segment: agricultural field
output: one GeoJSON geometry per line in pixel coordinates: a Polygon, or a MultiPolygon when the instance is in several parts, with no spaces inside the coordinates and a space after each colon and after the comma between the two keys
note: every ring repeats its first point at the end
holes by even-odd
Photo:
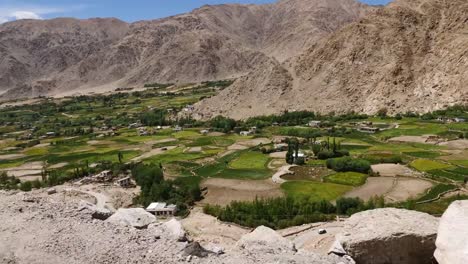
{"type": "MultiPolygon", "coordinates": [[[[378,196],[384,197],[386,202],[398,206],[410,199],[419,202],[437,198],[439,194],[456,190],[464,197],[468,175],[468,140],[462,139],[468,130],[468,123],[444,123],[412,117],[396,118],[365,117],[359,116],[348,118],[322,116],[324,127],[311,128],[306,125],[312,118],[310,114],[274,125],[271,117],[239,121],[221,118],[205,121],[192,120],[189,114],[192,105],[202,98],[216,93],[216,89],[207,86],[196,90],[191,87],[158,86],[135,92],[68,98],[57,100],[45,99],[39,104],[11,106],[4,106],[0,110],[0,171],[25,182],[44,179],[44,174],[54,175],[75,174],[65,180],[80,178],[83,173],[118,164],[152,164],[163,168],[165,178],[199,182],[205,196],[198,203],[205,204],[227,205],[233,201],[251,201],[257,198],[291,197],[313,201],[335,201],[341,197],[355,197],[365,200],[378,196]],[[367,173],[352,171],[335,171],[327,167],[327,159],[318,159],[317,148],[328,155],[339,153],[372,165],[367,173]],[[297,148],[306,158],[299,164],[285,170],[287,150],[275,148],[278,143],[285,143],[289,140],[297,141],[297,148]],[[374,134],[359,132],[358,122],[373,123],[380,131],[374,134]],[[279,182],[272,180],[272,176],[279,171],[286,171],[279,182]],[[247,136],[238,135],[240,131],[249,131],[253,126],[255,130],[247,136]]],[[[424,205],[418,204],[417,208],[431,208],[431,204],[440,209],[445,202],[437,200],[424,205]]],[[[287,120],[287,114],[279,119],[287,120]]]]}

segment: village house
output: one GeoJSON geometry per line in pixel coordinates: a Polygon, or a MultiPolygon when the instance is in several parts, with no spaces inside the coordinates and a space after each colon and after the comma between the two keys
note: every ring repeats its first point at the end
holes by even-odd
{"type": "Polygon", "coordinates": [[[202,130],[199,132],[203,135],[207,135],[209,132],[209,130],[202,130]]]}
{"type": "Polygon", "coordinates": [[[177,206],[172,204],[168,205],[166,203],[160,202],[154,202],[156,203],[151,203],[146,209],[146,211],[157,216],[173,216],[176,214],[177,210],[177,206]]]}
{"type": "Polygon", "coordinates": [[[380,129],[376,127],[372,127],[365,126],[358,128],[358,131],[365,133],[369,133],[373,134],[379,132],[380,130],[380,129]]]}
{"type": "Polygon", "coordinates": [[[48,137],[53,137],[57,134],[54,132],[47,132],[46,135],[48,137]]]}
{"type": "Polygon", "coordinates": [[[174,127],[173,130],[173,131],[178,132],[182,131],[184,129],[178,125],[174,127]]]}
{"type": "Polygon", "coordinates": [[[247,136],[252,135],[252,132],[250,131],[241,131],[239,134],[242,136],[247,136]]]}
{"type": "Polygon", "coordinates": [[[320,127],[322,122],[320,121],[310,121],[308,124],[308,126],[313,127],[320,127]]]}
{"type": "Polygon", "coordinates": [[[124,188],[128,188],[133,186],[133,184],[130,177],[127,177],[120,179],[115,182],[121,187],[124,188]]]}
{"type": "Polygon", "coordinates": [[[461,123],[466,122],[466,119],[462,118],[454,118],[453,121],[457,123],[461,123]]]}
{"type": "Polygon", "coordinates": [[[105,170],[101,172],[100,173],[95,175],[93,178],[97,179],[96,180],[101,182],[110,180],[112,177],[112,171],[108,170],[105,170]]]}

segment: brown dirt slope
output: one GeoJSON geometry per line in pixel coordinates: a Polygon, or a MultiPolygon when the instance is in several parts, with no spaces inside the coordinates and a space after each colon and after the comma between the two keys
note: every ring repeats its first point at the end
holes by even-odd
{"type": "Polygon", "coordinates": [[[130,24],[114,19],[92,19],[88,20],[60,19],[42,21],[24,20],[7,23],[0,26],[0,91],[5,99],[11,99],[44,95],[60,95],[75,91],[89,91],[98,92],[102,89],[112,90],[119,87],[139,85],[152,82],[166,83],[171,82],[183,83],[240,77],[266,63],[281,62],[297,55],[326,35],[359,18],[371,8],[354,0],[281,0],[274,4],[258,5],[228,5],[204,6],[189,13],[158,20],[142,21],[130,24]]]}
{"type": "Polygon", "coordinates": [[[468,4],[465,0],[398,0],[383,8],[378,9],[356,22],[346,26],[315,44],[300,55],[286,61],[275,67],[263,67],[240,79],[231,87],[218,96],[204,101],[197,106],[198,118],[204,118],[219,114],[230,116],[236,118],[246,118],[253,115],[277,113],[287,110],[312,110],[324,112],[344,112],[352,110],[357,112],[374,113],[379,109],[385,107],[392,112],[417,111],[423,112],[455,104],[468,102],[468,4]]]}

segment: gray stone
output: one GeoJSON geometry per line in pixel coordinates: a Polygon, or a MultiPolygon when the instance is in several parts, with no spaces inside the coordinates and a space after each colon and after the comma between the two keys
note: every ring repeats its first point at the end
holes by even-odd
{"type": "Polygon", "coordinates": [[[433,253],[435,249],[435,242],[438,223],[438,219],[428,214],[413,211],[391,208],[385,208],[357,213],[345,221],[342,233],[336,236],[337,241],[342,245],[344,249],[357,263],[364,264],[424,264],[431,263],[433,253]],[[348,233],[350,235],[342,235],[348,233]]]}
{"type": "Polygon", "coordinates": [[[187,241],[186,233],[182,225],[177,219],[174,218],[169,221],[161,225],[162,230],[172,238],[179,242],[183,242],[187,241]]]}
{"type": "Polygon", "coordinates": [[[150,224],[156,221],[156,217],[148,212],[141,208],[132,208],[126,209],[120,208],[110,217],[106,221],[117,225],[130,226],[134,227],[138,229],[144,229],[150,224]]]}
{"type": "Polygon", "coordinates": [[[256,252],[260,252],[272,254],[291,253],[296,251],[294,243],[278,234],[277,232],[269,228],[264,226],[260,226],[252,232],[241,237],[236,246],[249,251],[256,252]]]}
{"type": "Polygon", "coordinates": [[[439,264],[464,264],[468,263],[468,201],[454,201],[449,207],[442,217],[440,221],[436,243],[437,248],[434,255],[439,264]]]}

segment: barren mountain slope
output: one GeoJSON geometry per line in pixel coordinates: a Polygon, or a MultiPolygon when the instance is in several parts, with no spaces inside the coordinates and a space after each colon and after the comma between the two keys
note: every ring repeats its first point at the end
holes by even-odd
{"type": "Polygon", "coordinates": [[[261,65],[283,61],[302,52],[307,47],[331,32],[359,18],[371,8],[354,0],[282,0],[277,3],[264,5],[229,5],[205,6],[190,13],[158,20],[140,22],[129,24],[113,19],[77,20],[67,20],[66,26],[61,24],[61,20],[41,21],[18,21],[0,25],[0,52],[4,58],[0,63],[0,92],[10,90],[2,96],[5,98],[30,97],[40,95],[56,95],[64,92],[84,89],[91,90],[98,86],[114,89],[119,86],[138,85],[150,82],[191,82],[238,77],[246,74],[261,65]],[[103,26],[86,26],[101,22],[103,26]]]}
{"type": "Polygon", "coordinates": [[[198,118],[205,118],[219,113],[237,118],[245,118],[254,115],[276,113],[287,110],[314,110],[324,112],[362,111],[368,113],[374,113],[379,109],[385,107],[394,112],[413,111],[428,111],[456,103],[468,103],[468,2],[464,0],[445,1],[441,0],[399,0],[384,8],[376,11],[357,22],[347,26],[316,44],[299,56],[278,66],[289,72],[280,80],[278,75],[253,73],[246,77],[238,80],[235,84],[218,96],[204,101],[197,106],[198,118]],[[289,87],[281,97],[270,100],[261,99],[271,93],[275,93],[282,87],[289,87]],[[236,102],[235,106],[231,103],[218,103],[226,101],[236,102]],[[268,87],[254,84],[269,83],[268,87]],[[264,80],[272,75],[274,79],[264,80]]]}

